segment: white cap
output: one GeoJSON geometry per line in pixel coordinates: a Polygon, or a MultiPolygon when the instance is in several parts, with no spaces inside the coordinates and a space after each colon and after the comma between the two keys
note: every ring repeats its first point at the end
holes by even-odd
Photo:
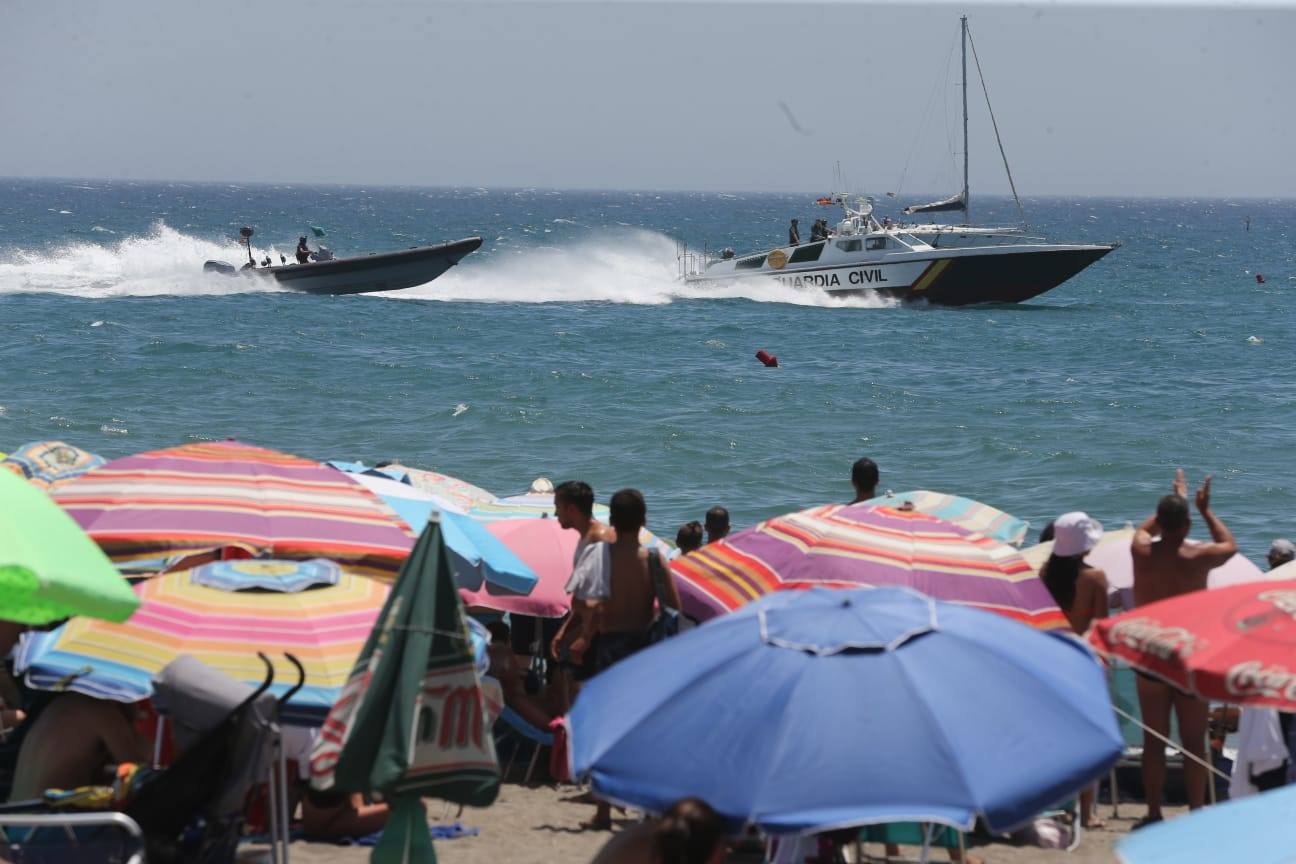
{"type": "Polygon", "coordinates": [[[553,493],[554,489],[553,483],[547,477],[540,477],[533,481],[530,487],[530,493],[537,494],[546,494],[553,493]]]}
{"type": "Polygon", "coordinates": [[[1080,511],[1076,511],[1061,515],[1054,522],[1054,541],[1053,554],[1063,557],[1069,557],[1086,553],[1095,547],[1104,534],[1102,524],[1080,511]]]}

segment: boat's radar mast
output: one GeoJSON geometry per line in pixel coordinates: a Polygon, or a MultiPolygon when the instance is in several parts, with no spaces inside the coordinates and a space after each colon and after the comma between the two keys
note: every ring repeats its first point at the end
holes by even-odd
{"type": "Polygon", "coordinates": [[[246,247],[248,256],[249,263],[255,266],[251,250],[250,240],[254,233],[254,229],[248,226],[243,226],[240,231],[241,244],[246,247]]]}

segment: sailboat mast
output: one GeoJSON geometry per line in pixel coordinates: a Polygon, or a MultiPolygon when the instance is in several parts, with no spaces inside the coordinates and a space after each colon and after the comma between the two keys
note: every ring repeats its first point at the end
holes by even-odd
{"type": "Polygon", "coordinates": [[[967,16],[963,15],[961,20],[962,72],[962,108],[963,130],[963,198],[965,217],[965,224],[971,224],[970,212],[968,170],[968,119],[967,96],[967,16]]]}

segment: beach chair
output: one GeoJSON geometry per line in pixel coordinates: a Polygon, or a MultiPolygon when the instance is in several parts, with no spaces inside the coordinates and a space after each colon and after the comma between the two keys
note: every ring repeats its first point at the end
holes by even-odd
{"type": "Polygon", "coordinates": [[[143,864],[145,844],[142,828],[125,814],[116,812],[94,812],[90,813],[0,813],[0,858],[13,864],[71,864],[75,862],[115,862],[119,864],[143,864]]]}
{"type": "Polygon", "coordinates": [[[509,707],[504,706],[496,725],[498,743],[512,741],[513,746],[507,763],[502,772],[502,778],[507,779],[510,771],[519,754],[528,742],[534,746],[523,782],[529,785],[543,749],[553,747],[553,735],[530,724],[509,707]]]}

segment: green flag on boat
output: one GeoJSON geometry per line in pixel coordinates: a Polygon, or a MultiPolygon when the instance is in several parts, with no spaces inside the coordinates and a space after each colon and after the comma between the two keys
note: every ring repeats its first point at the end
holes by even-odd
{"type": "Polygon", "coordinates": [[[370,860],[376,864],[436,861],[420,797],[433,797],[483,808],[495,800],[501,778],[465,618],[448,560],[438,519],[432,519],[425,528],[400,573],[339,698],[326,719],[311,757],[312,784],[318,788],[381,793],[391,806],[390,819],[370,860]]]}
{"type": "Polygon", "coordinates": [[[136,594],[93,540],[44,492],[8,470],[0,469],[0,619],[38,626],[78,614],[119,622],[126,620],[140,604],[136,594]]]}
{"type": "Polygon", "coordinates": [[[325,229],[321,226],[315,225],[309,225],[311,231],[312,231],[315,238],[324,238],[326,235],[325,229]]]}

